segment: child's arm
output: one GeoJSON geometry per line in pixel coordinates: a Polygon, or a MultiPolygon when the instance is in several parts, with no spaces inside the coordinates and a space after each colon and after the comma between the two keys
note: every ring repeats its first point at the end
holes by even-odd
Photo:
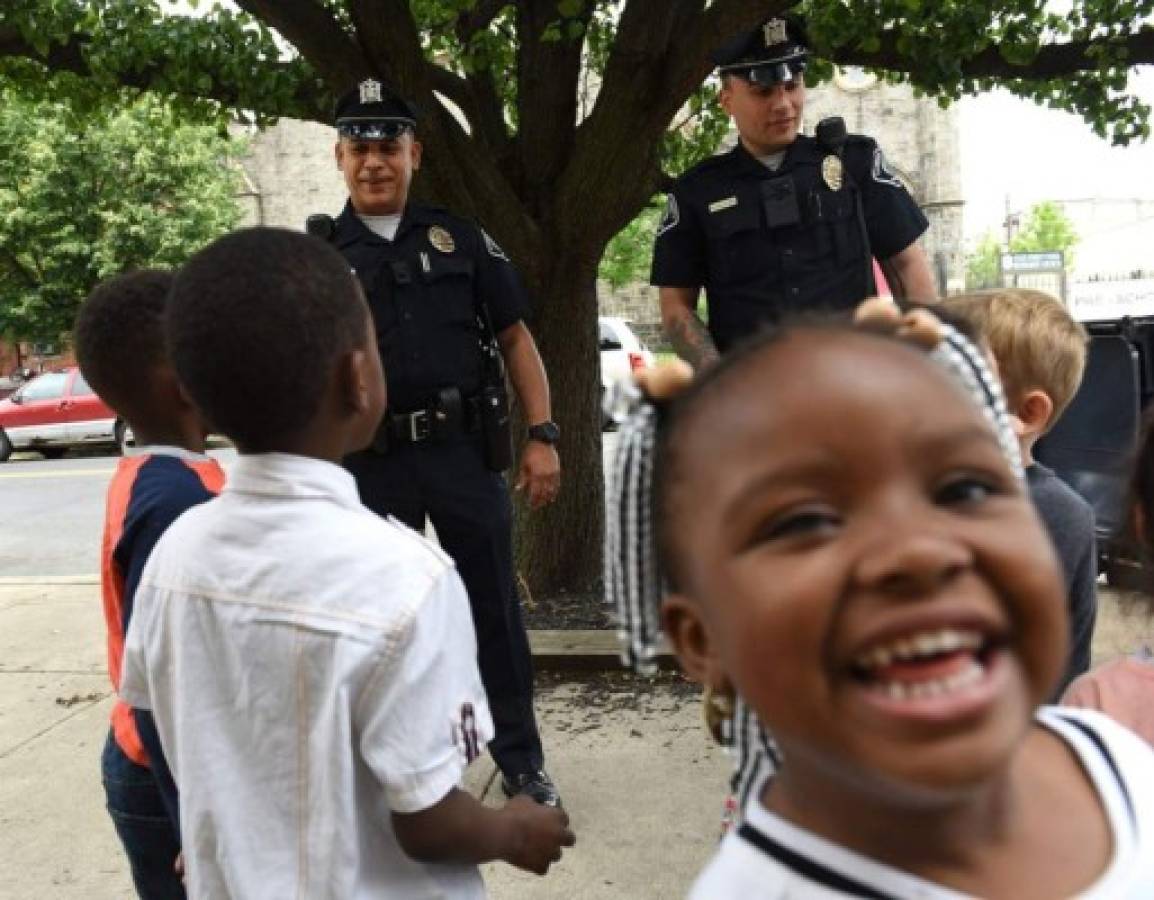
{"type": "Polygon", "coordinates": [[[412,858],[424,862],[452,861],[475,864],[499,860],[543,876],[552,863],[560,859],[563,847],[573,846],[576,837],[568,827],[568,815],[559,808],[541,806],[525,796],[514,797],[501,809],[490,808],[460,789],[454,788],[443,800],[426,810],[409,814],[393,813],[392,822],[400,847],[412,858]]]}
{"type": "MultiPolygon", "coordinates": [[[[427,584],[403,633],[393,636],[363,688],[354,711],[360,754],[383,788],[398,842],[407,854],[416,860],[472,864],[498,859],[542,874],[574,840],[561,809],[540,807],[527,798],[515,799],[501,809],[491,809],[457,787],[467,765],[492,737],[493,727],[476,660],[476,644],[467,595],[457,573],[448,565],[427,584]]],[[[389,581],[396,592],[418,590],[421,582],[399,573],[389,581]]]]}
{"type": "Polygon", "coordinates": [[[1067,668],[1059,689],[1064,690],[1076,678],[1090,669],[1092,642],[1096,620],[1097,606],[1096,586],[1097,574],[1097,552],[1091,524],[1091,540],[1073,575],[1070,586],[1069,604],[1071,645],[1067,668]]]}
{"type": "MultiPolygon", "coordinates": [[[[125,576],[122,630],[127,637],[138,586],[146,564],[156,544],[174,521],[189,508],[211,499],[213,495],[194,472],[174,459],[151,460],[142,469],[133,487],[127,510],[122,537],[114,551],[114,557],[125,576]]],[[[157,783],[166,810],[179,838],[179,804],[178,791],[166,759],[151,711],[137,707],[133,712],[138,734],[149,758],[149,767],[157,783]]]]}

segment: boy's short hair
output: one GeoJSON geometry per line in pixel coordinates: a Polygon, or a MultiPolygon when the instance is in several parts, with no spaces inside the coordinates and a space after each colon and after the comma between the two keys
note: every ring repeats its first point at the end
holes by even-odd
{"type": "Polygon", "coordinates": [[[74,348],[82,374],[94,391],[113,409],[130,420],[137,411],[152,372],[167,361],[164,334],[164,317],[174,276],[167,270],[145,269],[116,276],[99,284],[86,299],[78,312],[74,332],[74,348]]]}
{"type": "Polygon", "coordinates": [[[949,298],[944,304],[969,319],[987,343],[997,362],[1007,398],[1011,406],[1016,405],[1029,390],[1040,389],[1048,395],[1054,406],[1047,429],[1057,421],[1073,399],[1081,382],[1085,366],[1088,340],[1087,332],[1058,299],[1042,291],[1020,288],[1007,288],[972,293],[949,298]]]}
{"type": "Polygon", "coordinates": [[[257,452],[281,449],[282,440],[297,436],[315,417],[339,359],[345,352],[365,346],[368,311],[348,263],[326,243],[295,231],[254,227],[229,234],[197,253],[180,269],[173,288],[167,324],[168,345],[176,370],[189,395],[215,429],[232,439],[242,451],[257,452]]]}

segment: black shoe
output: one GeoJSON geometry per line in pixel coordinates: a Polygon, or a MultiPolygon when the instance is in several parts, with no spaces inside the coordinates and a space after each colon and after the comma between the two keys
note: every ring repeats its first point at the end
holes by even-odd
{"type": "Polygon", "coordinates": [[[502,775],[501,786],[506,797],[511,797],[522,794],[529,797],[540,805],[551,807],[558,807],[562,805],[558,791],[549,777],[543,770],[537,770],[513,776],[502,775]]]}

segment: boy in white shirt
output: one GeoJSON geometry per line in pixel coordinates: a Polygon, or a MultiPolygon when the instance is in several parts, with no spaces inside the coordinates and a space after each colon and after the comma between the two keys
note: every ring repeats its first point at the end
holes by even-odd
{"type": "Polygon", "coordinates": [[[492,725],[476,663],[476,644],[465,592],[449,558],[416,534],[363,508],[340,458],[370,442],[385,407],[384,382],[368,310],[347,264],[320,241],[287,231],[253,229],[228,235],[194,256],[176,278],[166,331],[172,359],[189,395],[218,431],[232,438],[241,453],[225,493],[177,521],[157,545],[142,577],[126,645],[121,696],[134,706],[154,709],[157,728],[182,798],[180,814],[189,893],[192,898],[431,898],[484,896],[477,863],[499,858],[542,875],[573,840],[565,813],[517,797],[500,810],[490,809],[456,787],[466,765],[491,736],[492,725]]]}

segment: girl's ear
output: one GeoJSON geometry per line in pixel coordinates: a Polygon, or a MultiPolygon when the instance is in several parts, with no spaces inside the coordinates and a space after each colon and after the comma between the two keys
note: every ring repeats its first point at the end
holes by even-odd
{"type": "Polygon", "coordinates": [[[718,690],[728,690],[728,680],[725,676],[707,625],[697,604],[683,594],[674,593],[666,596],[662,605],[662,623],[663,629],[686,674],[693,680],[718,690]]]}

